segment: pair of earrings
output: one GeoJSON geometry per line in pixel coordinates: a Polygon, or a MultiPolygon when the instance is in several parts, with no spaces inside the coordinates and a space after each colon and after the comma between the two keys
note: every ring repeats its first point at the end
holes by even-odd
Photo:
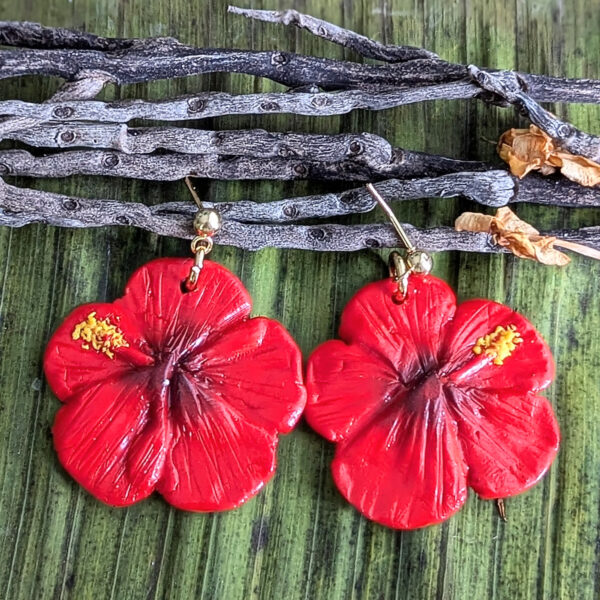
{"type": "Polygon", "coordinates": [[[406,248],[406,255],[390,254],[390,278],[366,285],[349,302],[342,313],[339,339],[323,343],[309,358],[304,380],[300,349],[280,323],[264,317],[249,318],[252,300],[240,281],[224,267],[204,259],[221,224],[217,212],[201,209],[194,220],[197,236],[191,244],[195,259],[156,259],[138,269],[127,283],[124,296],[111,303],[86,304],[74,310],[51,337],[43,361],[48,382],[62,403],[53,427],[54,443],[61,463],[74,479],[100,500],[115,506],[131,505],[157,491],[174,507],[195,511],[215,511],[235,508],[256,494],[274,473],[278,435],[290,432],[304,414],[311,427],[337,445],[332,468],[336,485],[347,500],[370,519],[394,528],[411,529],[443,521],[463,505],[469,486],[482,498],[498,499],[523,492],[541,478],[558,452],[559,427],[548,400],[536,394],[551,382],[554,372],[551,351],[527,319],[502,304],[476,299],[457,306],[455,295],[445,282],[431,275],[431,257],[413,247],[390,209],[371,184],[369,190],[386,211],[406,248]]]}

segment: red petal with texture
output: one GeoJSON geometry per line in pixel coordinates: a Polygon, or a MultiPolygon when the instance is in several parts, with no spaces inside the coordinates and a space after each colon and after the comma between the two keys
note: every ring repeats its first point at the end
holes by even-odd
{"type": "Polygon", "coordinates": [[[469,470],[468,479],[469,485],[483,498],[490,499],[501,498],[521,493],[536,483],[545,473],[555,458],[559,444],[559,427],[548,399],[531,394],[517,395],[504,392],[492,392],[473,389],[466,391],[456,388],[450,391],[454,400],[454,411],[459,428],[459,436],[469,470]]]}
{"type": "Polygon", "coordinates": [[[203,387],[208,388],[214,401],[225,403],[246,419],[270,432],[287,433],[295,426],[304,410],[306,395],[302,374],[302,357],[297,345],[282,325],[275,321],[265,318],[253,318],[232,327],[214,341],[203,345],[198,353],[186,363],[186,368],[195,374],[198,379],[204,380],[203,387]]]}
{"type": "Polygon", "coordinates": [[[367,517],[389,527],[404,529],[418,528],[443,521],[460,508],[467,497],[466,468],[457,435],[455,422],[448,416],[439,382],[432,378],[418,393],[410,392],[394,401],[362,428],[355,430],[350,438],[338,445],[332,468],[336,484],[346,499],[367,517]]]}
{"type": "Polygon", "coordinates": [[[409,279],[409,294],[404,303],[396,306],[391,298],[396,286],[390,279],[375,283],[360,290],[343,311],[340,335],[350,346],[334,341],[319,347],[309,359],[307,416],[310,423],[327,438],[339,442],[333,465],[334,478],[342,494],[367,517],[391,527],[410,529],[440,522],[456,511],[465,500],[467,482],[484,498],[496,498],[516,494],[533,485],[549,467],[558,449],[558,426],[548,401],[532,393],[547,386],[554,374],[553,360],[546,343],[525,318],[501,304],[480,300],[468,302],[455,309],[453,292],[435,277],[412,275],[409,279]],[[388,383],[395,376],[402,383],[392,392],[388,383]]]}
{"type": "Polygon", "coordinates": [[[389,400],[403,389],[395,370],[379,355],[355,345],[349,345],[337,340],[331,340],[323,344],[312,353],[308,362],[306,380],[308,399],[305,416],[310,426],[323,436],[332,441],[340,441],[348,436],[354,427],[360,426],[373,412],[383,407],[389,400]]]}
{"type": "Polygon", "coordinates": [[[248,319],[251,298],[239,280],[225,268],[206,260],[196,290],[187,293],[181,287],[192,265],[192,260],[160,259],[141,267],[129,281],[124,297],[111,304],[96,304],[79,307],[67,318],[50,341],[46,354],[45,369],[54,392],[67,404],[58,412],[53,432],[59,457],[69,473],[96,497],[112,505],[127,505],[143,498],[156,488],[176,506],[193,510],[222,510],[236,506],[255,494],[273,474],[278,432],[289,431],[300,417],[305,401],[299,349],[282,326],[267,319],[248,319]],[[85,338],[73,339],[74,328],[83,322],[85,338]],[[90,341],[99,351],[86,349],[90,341]],[[93,312],[100,321],[90,321],[93,312]]]}
{"type": "Polygon", "coordinates": [[[147,369],[142,373],[126,374],[118,379],[97,382],[61,408],[57,414],[53,428],[54,442],[60,461],[73,478],[97,498],[114,506],[128,505],[147,497],[153,490],[161,474],[170,433],[166,416],[166,402],[160,384],[153,381],[153,370],[147,369]]]}
{"type": "Polygon", "coordinates": [[[78,306],[64,321],[55,332],[47,345],[44,357],[44,370],[50,386],[59,399],[66,402],[80,391],[88,389],[97,383],[120,376],[124,373],[139,366],[152,364],[152,358],[146,353],[148,350],[142,335],[134,322],[130,320],[126,312],[121,311],[112,304],[97,303],[78,306]],[[114,358],[110,359],[107,355],[92,348],[85,350],[83,340],[73,340],[73,332],[77,324],[85,321],[91,313],[96,313],[97,319],[108,319],[122,331],[129,346],[113,349],[114,358]]]}
{"type": "Polygon", "coordinates": [[[456,311],[456,303],[454,294],[447,284],[434,276],[412,275],[409,280],[409,289],[406,300],[401,304],[394,303],[393,296],[397,285],[390,279],[381,280],[363,287],[349,302],[342,313],[340,331],[340,338],[346,342],[366,346],[387,359],[398,371],[403,382],[407,382],[435,367],[441,340],[447,324],[456,311]]]}
{"type": "Polygon", "coordinates": [[[240,280],[228,270],[217,263],[205,260],[196,291],[183,291],[182,285],[189,273],[194,260],[188,259],[165,258],[152,261],[139,268],[128,281],[123,298],[116,300],[114,305],[130,313],[137,321],[151,345],[165,353],[171,352],[181,354],[186,351],[190,351],[204,343],[207,338],[248,317],[251,310],[251,298],[240,280]]]}
{"type": "Polygon", "coordinates": [[[241,504],[257,493],[274,473],[277,435],[253,424],[227,404],[214,398],[212,387],[208,386],[196,375],[181,371],[172,383],[179,402],[172,407],[171,416],[173,439],[165,464],[163,476],[157,488],[167,501],[178,508],[196,511],[217,511],[233,508],[241,504]]]}
{"type": "Polygon", "coordinates": [[[457,385],[463,385],[468,388],[488,389],[493,391],[505,390],[515,392],[535,392],[547,387],[554,377],[554,363],[550,349],[531,323],[520,314],[501,304],[485,300],[471,300],[460,305],[451,326],[447,331],[441,357],[442,368],[457,385]],[[494,365],[491,360],[487,360],[483,368],[470,369],[469,364],[481,361],[473,354],[473,348],[479,338],[493,332],[497,326],[507,327],[514,324],[524,341],[504,361],[504,365],[494,365]]]}

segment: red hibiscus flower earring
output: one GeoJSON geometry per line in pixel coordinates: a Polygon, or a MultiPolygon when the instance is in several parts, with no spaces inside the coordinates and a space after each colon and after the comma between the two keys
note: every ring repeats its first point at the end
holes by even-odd
{"type": "Polygon", "coordinates": [[[157,491],[171,504],[184,510],[213,511],[235,508],[257,493],[274,473],[278,434],[289,432],[300,419],[305,403],[300,350],[280,323],[263,317],[249,318],[252,300],[240,281],[227,268],[203,259],[212,249],[212,236],[220,226],[220,216],[214,211],[201,209],[193,221],[198,235],[191,244],[196,259],[157,259],[139,268],[126,285],[124,296],[111,303],[91,303],[73,310],[51,338],[43,360],[48,383],[63,404],[57,414],[53,428],[54,443],[61,463],[74,479],[98,499],[115,506],[131,505],[157,491]]]}
{"type": "Polygon", "coordinates": [[[430,256],[413,248],[390,209],[372,186],[367,187],[386,211],[407,249],[406,257],[391,253],[391,278],[366,285],[349,302],[342,314],[339,334],[342,341],[330,340],[316,349],[309,359],[307,373],[308,400],[305,415],[312,428],[337,445],[332,470],[336,485],[347,500],[368,518],[393,528],[410,529],[441,522],[457,511],[466,500],[468,486],[484,499],[499,499],[521,493],[536,483],[548,469],[558,450],[559,430],[550,403],[537,393],[549,385],[554,375],[553,355],[540,335],[524,317],[504,305],[485,300],[470,300],[457,307],[455,295],[445,282],[429,274],[432,266],[430,256]]]}

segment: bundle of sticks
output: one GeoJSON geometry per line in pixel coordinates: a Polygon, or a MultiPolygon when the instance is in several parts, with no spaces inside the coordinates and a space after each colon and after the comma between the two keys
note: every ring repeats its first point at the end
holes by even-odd
{"type": "MultiPolygon", "coordinates": [[[[0,64],[0,79],[29,75],[58,76],[66,81],[45,103],[0,100],[0,139],[46,150],[44,154],[24,149],[0,150],[0,176],[51,177],[95,175],[166,181],[192,177],[219,179],[308,179],[344,182],[343,191],[260,203],[249,200],[215,205],[225,218],[218,242],[253,250],[266,246],[341,251],[398,246],[390,225],[301,224],[305,220],[324,219],[370,211],[376,206],[362,184],[373,180],[391,201],[462,196],[489,207],[525,202],[570,207],[600,207],[600,188],[585,187],[561,177],[548,177],[532,174],[520,180],[505,170],[484,162],[461,160],[394,147],[384,138],[367,133],[332,135],[270,132],[260,129],[217,131],[175,126],[130,127],[130,120],[181,121],[228,115],[288,113],[315,116],[342,114],[356,109],[381,110],[411,103],[440,99],[474,99],[491,104],[516,108],[547,135],[558,148],[600,163],[600,138],[580,130],[544,109],[539,102],[571,102],[600,103],[600,81],[564,78],[496,70],[449,63],[426,49],[384,44],[293,10],[276,12],[230,8],[230,12],[250,18],[304,28],[312,34],[351,49],[378,64],[327,59],[281,51],[268,52],[190,47],[172,38],[119,39],[25,22],[0,22],[0,64]],[[158,101],[136,100],[109,102],[94,99],[107,84],[128,84],[217,72],[242,73],[273,80],[287,87],[287,91],[235,95],[217,91],[158,101]]],[[[117,200],[87,199],[13,186],[0,178],[0,224],[17,227],[36,222],[69,227],[138,226],[158,234],[192,238],[191,217],[195,209],[191,202],[171,202],[153,206],[117,200]]],[[[429,251],[452,250],[502,252],[489,233],[457,231],[452,227],[420,228],[406,226],[418,246],[429,251]]],[[[600,226],[541,233],[600,249],[600,226]]]]}

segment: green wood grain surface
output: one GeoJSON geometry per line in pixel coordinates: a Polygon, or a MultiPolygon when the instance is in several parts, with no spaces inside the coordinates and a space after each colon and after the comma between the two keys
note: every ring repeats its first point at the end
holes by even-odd
{"type": "MultiPolygon", "coordinates": [[[[509,257],[438,253],[434,272],[456,288],[459,298],[487,297],[510,304],[533,321],[552,346],[557,362],[557,378],[548,392],[562,426],[562,449],[548,476],[530,492],[507,501],[508,523],[499,522],[493,504],[471,496],[463,510],[443,525],[412,532],[396,532],[365,520],[338,495],[328,471],[334,448],[302,424],[280,442],[278,474],[257,497],[236,511],[220,514],[189,514],[172,509],[158,495],[127,509],[112,509],[98,502],[74,483],[58,465],[49,430],[59,404],[44,381],[40,359],[50,334],[71,309],[82,302],[117,298],[133,269],[157,256],[187,256],[188,244],[124,227],[89,231],[33,226],[20,230],[0,229],[0,597],[11,599],[330,599],[591,599],[600,597],[600,304],[597,296],[600,265],[578,258],[562,271],[509,257]]],[[[559,75],[600,78],[600,3],[596,0],[304,0],[293,7],[388,42],[427,46],[448,60],[559,75]]],[[[0,18],[80,28],[106,36],[175,36],[189,44],[264,49],[280,48],[330,57],[356,59],[356,55],[299,31],[228,16],[222,0],[0,0],[0,18]]],[[[386,274],[381,255],[373,251],[342,255],[268,249],[254,254],[219,246],[212,256],[240,276],[254,297],[254,313],[282,320],[307,356],[316,345],[334,335],[342,307],[359,287],[386,274]]],[[[521,123],[514,111],[454,100],[411,106],[378,113],[362,112],[320,119],[292,116],[240,117],[198,121],[194,126],[210,128],[264,127],[276,131],[346,132],[367,131],[382,135],[396,145],[463,158],[496,160],[493,141],[506,129],[521,123]]],[[[155,203],[188,197],[182,183],[162,184],[79,177],[67,179],[17,182],[63,193],[155,203]]],[[[104,98],[157,98],[209,89],[245,92],[281,89],[276,84],[244,76],[214,75],[105,90],[104,98]]],[[[207,200],[273,199],[336,187],[316,183],[202,182],[198,184],[207,200]]],[[[425,200],[402,205],[398,216],[420,226],[450,224],[461,211],[474,208],[464,200],[425,200]]],[[[520,206],[518,214],[541,228],[599,225],[599,211],[520,206]]],[[[26,78],[1,83],[0,97],[42,101],[58,86],[54,79],[26,78]]],[[[587,131],[600,134],[600,106],[549,107],[587,131]]],[[[289,8],[285,0],[272,0],[255,8],[289,8]]],[[[361,217],[363,221],[382,219],[380,214],[361,217]]]]}

